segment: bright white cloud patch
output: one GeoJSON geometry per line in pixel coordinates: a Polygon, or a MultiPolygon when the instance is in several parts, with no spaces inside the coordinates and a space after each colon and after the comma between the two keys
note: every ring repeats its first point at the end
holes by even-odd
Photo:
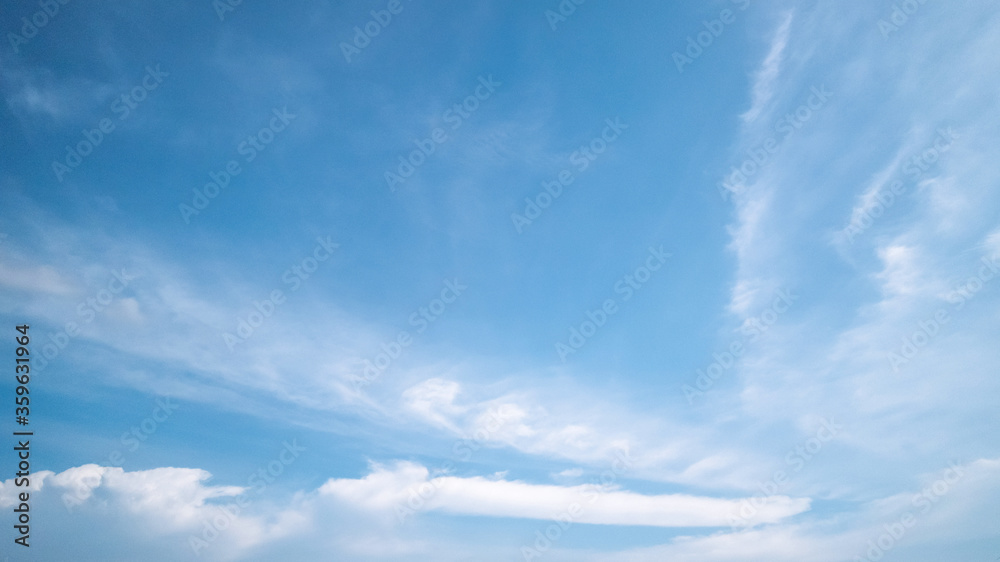
{"type": "MultiPolygon", "coordinates": [[[[622,490],[615,486],[605,487],[598,485],[564,486],[531,484],[523,482],[471,477],[439,476],[431,479],[427,468],[409,463],[399,463],[393,468],[378,467],[369,475],[361,479],[336,479],[324,484],[320,491],[360,507],[378,510],[407,509],[407,501],[427,495],[425,510],[438,510],[452,514],[539,519],[549,520],[564,512],[578,512],[575,521],[582,523],[609,525],[631,525],[669,527],[698,527],[729,526],[740,510],[741,499],[730,500],[677,494],[647,496],[622,490]]],[[[773,498],[751,518],[754,523],[774,522],[809,509],[809,499],[773,498]]]]}

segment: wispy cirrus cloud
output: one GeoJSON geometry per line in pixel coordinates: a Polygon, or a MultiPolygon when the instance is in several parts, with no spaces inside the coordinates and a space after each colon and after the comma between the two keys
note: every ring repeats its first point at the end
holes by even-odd
{"type": "Polygon", "coordinates": [[[753,122],[764,112],[767,105],[773,98],[777,82],[779,78],[793,19],[793,12],[789,11],[782,18],[781,22],[776,29],[767,54],[759,69],[755,73],[753,81],[751,107],[740,118],[745,122],[753,122]]]}

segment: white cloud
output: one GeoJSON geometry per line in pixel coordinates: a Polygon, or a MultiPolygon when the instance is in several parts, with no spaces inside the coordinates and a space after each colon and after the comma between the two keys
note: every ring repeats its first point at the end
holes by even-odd
{"type": "Polygon", "coordinates": [[[46,265],[34,265],[14,266],[8,262],[0,270],[0,285],[10,289],[33,292],[45,293],[60,296],[72,295],[77,289],[70,281],[66,279],[53,267],[46,265]]]}
{"type": "MultiPolygon", "coordinates": [[[[425,466],[402,461],[390,467],[376,465],[362,478],[332,478],[315,490],[298,492],[283,500],[253,503],[227,517],[227,522],[200,557],[206,560],[281,560],[309,545],[307,560],[321,556],[371,558],[421,558],[446,544],[448,538],[432,534],[413,520],[398,524],[395,514],[419,489],[426,502],[422,509],[458,516],[504,517],[553,521],[558,515],[575,525],[674,527],[725,527],[701,536],[681,536],[660,545],[609,553],[577,552],[555,546],[552,559],[603,560],[675,560],[705,562],[733,562],[751,559],[823,562],[850,559],[908,511],[917,522],[896,545],[900,559],[930,561],[921,551],[922,544],[969,540],[989,530],[991,509],[1000,498],[1000,459],[982,459],[923,475],[909,490],[865,503],[849,511],[819,514],[808,512],[810,501],[773,495],[755,520],[769,525],[732,532],[728,527],[729,516],[745,504],[740,500],[677,494],[643,495],[612,486],[558,486],[503,479],[502,474],[485,477],[432,476],[425,466]],[[408,530],[415,531],[422,539],[410,540],[408,530]]],[[[108,559],[130,558],[129,549],[150,552],[149,560],[189,559],[191,536],[202,536],[206,523],[223,516],[219,506],[232,506],[241,486],[209,485],[210,473],[200,469],[166,468],[129,472],[117,468],[83,465],[56,474],[45,470],[35,474],[32,492],[33,512],[58,533],[61,545],[70,547],[93,540],[96,550],[90,553],[108,559]],[[91,536],[96,528],[130,537],[129,542],[110,541],[102,534],[91,536]],[[71,511],[64,508],[66,496],[73,498],[71,511]]],[[[0,483],[0,507],[14,506],[16,488],[10,480],[0,483]]],[[[492,558],[489,550],[479,549],[480,557],[492,558]]],[[[55,545],[36,544],[44,550],[55,545]]]]}
{"type": "MultiPolygon", "coordinates": [[[[405,506],[411,494],[423,487],[435,490],[427,500],[426,508],[454,514],[551,520],[555,515],[580,510],[575,522],[606,525],[628,525],[672,527],[727,526],[740,510],[741,500],[722,499],[681,494],[643,495],[618,489],[591,485],[559,486],[477,477],[441,476],[429,479],[429,471],[422,466],[403,462],[392,468],[375,466],[373,472],[361,479],[334,479],[323,485],[319,492],[364,508],[383,511],[405,506]]],[[[751,519],[756,523],[774,522],[807,510],[810,504],[809,499],[796,499],[781,496],[775,497],[751,519]]]]}
{"type": "Polygon", "coordinates": [[[884,265],[882,271],[876,275],[882,285],[883,292],[887,297],[904,296],[912,296],[922,292],[927,284],[921,282],[923,277],[923,271],[920,265],[918,250],[914,247],[897,244],[878,249],[878,255],[884,265]]]}
{"type": "Polygon", "coordinates": [[[460,386],[457,382],[438,378],[430,378],[408,389],[403,392],[403,402],[409,410],[433,424],[454,430],[456,428],[449,419],[462,412],[462,408],[458,407],[454,402],[460,391],[460,386]]]}
{"type": "Polygon", "coordinates": [[[774,96],[775,83],[779,76],[786,46],[788,42],[790,28],[793,17],[792,12],[787,12],[775,33],[768,53],[755,76],[752,91],[752,106],[740,117],[746,122],[753,122],[761,115],[767,104],[774,96]]]}
{"type": "Polygon", "coordinates": [[[17,115],[44,115],[55,121],[59,122],[82,118],[89,119],[105,108],[99,106],[106,101],[110,105],[110,97],[114,89],[110,84],[98,83],[86,78],[68,77],[60,77],[47,68],[24,68],[16,58],[5,57],[2,72],[5,96],[8,107],[16,111],[17,115]]]}

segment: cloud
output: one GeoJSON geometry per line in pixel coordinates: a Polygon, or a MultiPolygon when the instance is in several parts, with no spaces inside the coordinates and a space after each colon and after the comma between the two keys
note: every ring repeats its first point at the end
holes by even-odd
{"type": "Polygon", "coordinates": [[[747,123],[755,121],[763,112],[768,102],[774,97],[775,83],[779,76],[786,46],[788,45],[790,27],[793,19],[793,12],[787,12],[775,32],[767,55],[756,73],[752,88],[752,106],[740,117],[747,123]]]}
{"type": "MultiPolygon", "coordinates": [[[[932,7],[909,21],[907,31],[887,43],[873,30],[879,14],[836,15],[824,8],[796,13],[794,41],[785,46],[797,66],[772,73],[769,90],[789,110],[802,101],[778,92],[807,92],[813,83],[827,83],[834,92],[829,103],[789,136],[745,189],[732,198],[735,208],[730,234],[736,265],[728,308],[734,314],[754,310],[772,287],[794,287],[803,299],[742,357],[733,370],[734,386],[716,389],[709,411],[758,428],[766,424],[795,424],[818,411],[867,429],[837,437],[844,455],[812,468],[795,483],[794,493],[814,497],[870,497],[898,489],[900,479],[937,465],[942,450],[958,456],[962,440],[985,441],[995,448],[997,439],[977,434],[972,421],[989,419],[991,409],[984,395],[993,395],[998,384],[987,374],[998,353],[981,335],[995,326],[997,296],[992,284],[975,294],[976,304],[959,310],[945,298],[979,270],[990,234],[996,231],[997,171],[982,164],[989,153],[996,157],[994,122],[1000,115],[986,100],[999,81],[969,89],[967,77],[980,73],[984,36],[977,33],[954,44],[955,54],[941,59],[941,41],[974,18],[981,18],[984,35],[1000,26],[996,13],[954,15],[932,7]],[[886,354],[896,352],[942,308],[950,315],[906,365],[904,379],[893,372],[886,354]],[[853,244],[826,234],[856,222],[877,203],[877,194],[898,179],[904,188],[853,244]],[[873,454],[890,467],[885,475],[864,473],[860,466],[873,454]],[[953,128],[957,141],[946,150],[933,151],[936,137],[953,128]],[[935,80],[926,80],[927,57],[935,57],[935,80]],[[961,412],[941,419],[940,411],[961,412]]],[[[733,154],[740,157],[763,140],[757,127],[743,126],[733,154]]]]}
{"type": "Polygon", "coordinates": [[[25,116],[44,116],[58,124],[92,117],[100,110],[99,106],[106,101],[110,105],[110,97],[115,89],[109,84],[96,82],[87,78],[58,76],[51,70],[43,67],[26,68],[17,57],[3,57],[3,68],[0,72],[4,79],[3,91],[7,106],[19,116],[23,123],[31,123],[25,116]]]}
{"type": "Polygon", "coordinates": [[[403,396],[403,402],[409,410],[433,424],[452,429],[456,427],[447,419],[463,411],[453,403],[461,388],[457,382],[438,378],[431,378],[404,391],[403,396]]]}
{"type": "Polygon", "coordinates": [[[882,285],[883,291],[887,296],[910,296],[920,293],[927,285],[922,279],[922,269],[919,265],[919,257],[916,248],[902,245],[891,245],[878,250],[878,254],[884,265],[883,270],[876,275],[882,285]]]}
{"type": "Polygon", "coordinates": [[[899,494],[871,501],[842,512],[822,516],[814,513],[802,522],[784,523],[734,532],[720,532],[702,536],[682,536],[666,544],[614,552],[576,556],[580,560],[608,562],[619,561],[640,562],[666,560],[682,562],[741,562],[747,560],[766,560],[776,562],[838,562],[847,560],[888,558],[890,551],[894,559],[924,562],[940,561],[940,553],[926,546],[936,543],[951,552],[965,541],[987,532],[992,518],[986,513],[1000,496],[1000,459],[981,459],[925,475],[916,487],[899,494]]]}
{"type": "MultiPolygon", "coordinates": [[[[576,505],[581,512],[575,521],[589,524],[673,527],[728,526],[741,507],[741,500],[692,496],[683,494],[643,495],[614,488],[608,489],[593,485],[561,486],[476,477],[441,476],[429,479],[429,472],[424,466],[402,462],[391,468],[376,465],[370,474],[361,479],[335,479],[324,484],[320,490],[321,495],[329,495],[356,506],[383,511],[405,506],[410,496],[422,487],[435,490],[427,501],[426,509],[461,515],[471,515],[549,520],[576,505]]],[[[756,523],[771,523],[808,510],[811,501],[780,496],[771,498],[769,503],[760,509],[752,520],[756,523]]]]}
{"type": "MultiPolygon", "coordinates": [[[[550,521],[569,515],[571,524],[675,528],[725,527],[704,536],[681,535],[661,545],[604,553],[553,549],[553,559],[602,560],[731,562],[752,559],[823,562],[852,558],[908,512],[917,522],[895,548],[905,560],[931,560],[919,552],[924,543],[968,540],[989,529],[989,514],[1000,497],[1000,459],[981,459],[924,475],[907,491],[860,504],[846,512],[809,512],[810,500],[771,496],[754,521],[768,525],[736,531],[728,529],[729,516],[744,505],[744,500],[676,494],[645,495],[610,486],[559,486],[504,479],[503,475],[473,476],[432,475],[424,465],[400,461],[390,467],[374,464],[368,474],[358,478],[332,478],[317,488],[267,500],[256,499],[235,510],[237,496],[247,488],[209,483],[212,475],[201,469],[165,467],[131,472],[119,468],[84,465],[56,473],[44,470],[34,474],[31,491],[33,512],[58,532],[60,540],[35,542],[40,554],[77,550],[87,543],[87,559],[126,559],[147,551],[146,560],[190,559],[192,537],[202,537],[211,524],[219,526],[209,545],[199,553],[204,560],[283,560],[293,553],[373,559],[424,557],[444,540],[413,521],[398,523],[395,512],[418,494],[427,500],[423,509],[453,516],[476,516],[550,521]],[[109,541],[93,529],[111,529],[130,538],[129,542],[109,541]],[[424,538],[413,541],[408,530],[424,538]]],[[[13,479],[0,483],[0,507],[9,508],[17,502],[13,479]]],[[[502,556],[485,545],[479,546],[480,557],[502,556]]]]}
{"type": "Polygon", "coordinates": [[[53,267],[46,265],[31,265],[17,266],[7,263],[0,270],[0,285],[10,289],[31,292],[44,293],[59,296],[67,296],[76,292],[76,288],[70,281],[66,279],[53,267]]]}

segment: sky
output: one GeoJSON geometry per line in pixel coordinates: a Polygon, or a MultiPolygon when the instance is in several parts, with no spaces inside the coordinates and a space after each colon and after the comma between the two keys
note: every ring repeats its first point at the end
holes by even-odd
{"type": "Polygon", "coordinates": [[[1000,378],[1000,190],[1000,9],[986,0],[613,2],[596,0],[273,2],[46,0],[5,5],[0,17],[0,295],[5,439],[0,456],[2,560],[727,561],[991,561],[1000,556],[1000,378]],[[27,335],[30,377],[15,379],[20,336],[27,335]],[[19,392],[31,398],[24,425],[14,415],[19,392]]]}

